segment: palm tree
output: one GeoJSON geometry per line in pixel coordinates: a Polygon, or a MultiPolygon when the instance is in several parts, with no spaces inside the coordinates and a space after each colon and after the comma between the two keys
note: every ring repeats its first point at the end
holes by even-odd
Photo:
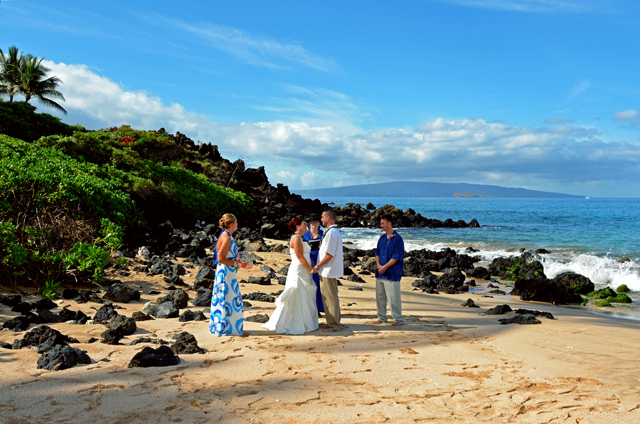
{"type": "Polygon", "coordinates": [[[58,78],[54,76],[46,78],[46,74],[51,70],[42,64],[42,59],[29,55],[20,57],[20,72],[18,84],[18,92],[24,96],[27,102],[33,97],[37,98],[41,103],[67,113],[63,107],[48,97],[51,97],[65,100],[63,95],[55,89],[62,81],[58,78]]]}
{"type": "Polygon", "coordinates": [[[18,88],[20,77],[20,69],[22,58],[22,56],[16,46],[11,46],[8,51],[8,55],[5,56],[1,48],[0,51],[0,93],[9,95],[11,103],[15,95],[19,92],[18,88]]]}

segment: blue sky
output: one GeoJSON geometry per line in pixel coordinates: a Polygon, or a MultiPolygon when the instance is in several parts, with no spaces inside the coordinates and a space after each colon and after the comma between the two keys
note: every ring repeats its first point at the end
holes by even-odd
{"type": "Polygon", "coordinates": [[[480,183],[602,197],[640,197],[640,58],[637,54],[640,37],[640,4],[627,0],[453,0],[288,2],[114,1],[109,2],[4,0],[0,2],[0,49],[13,45],[41,58],[64,83],[60,89],[66,97],[64,122],[95,128],[126,124],[142,129],[165,129],[218,145],[225,158],[243,158],[249,166],[264,165],[272,183],[282,182],[294,189],[314,188],[402,180],[480,183]]]}

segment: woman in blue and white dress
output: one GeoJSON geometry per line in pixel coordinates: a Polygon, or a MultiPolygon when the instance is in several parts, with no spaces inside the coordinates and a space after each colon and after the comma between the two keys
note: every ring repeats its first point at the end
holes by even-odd
{"type": "Polygon", "coordinates": [[[243,335],[243,304],[238,281],[236,277],[238,266],[238,249],[232,234],[238,229],[238,222],[234,215],[227,213],[220,219],[219,223],[223,230],[217,242],[214,257],[214,265],[217,263],[212,295],[210,321],[209,329],[212,334],[223,335],[243,335]]]}

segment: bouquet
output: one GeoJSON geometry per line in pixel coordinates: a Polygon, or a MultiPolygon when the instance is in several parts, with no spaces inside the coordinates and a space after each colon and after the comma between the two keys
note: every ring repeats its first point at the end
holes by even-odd
{"type": "Polygon", "coordinates": [[[252,253],[246,252],[240,252],[239,251],[237,260],[240,268],[251,269],[253,266],[254,257],[252,253]]]}

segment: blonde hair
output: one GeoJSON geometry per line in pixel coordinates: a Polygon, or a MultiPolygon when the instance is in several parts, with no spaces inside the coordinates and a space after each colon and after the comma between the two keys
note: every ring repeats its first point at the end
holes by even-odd
{"type": "Polygon", "coordinates": [[[224,229],[228,229],[230,225],[237,221],[236,217],[232,214],[230,213],[226,213],[221,217],[219,221],[219,225],[224,229]]]}

